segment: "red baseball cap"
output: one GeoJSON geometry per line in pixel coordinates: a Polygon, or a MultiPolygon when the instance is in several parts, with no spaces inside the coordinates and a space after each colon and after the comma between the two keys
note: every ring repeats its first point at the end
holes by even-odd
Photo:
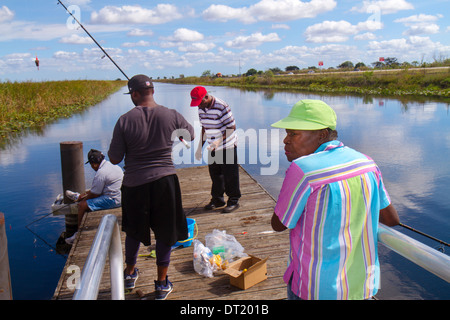
{"type": "Polygon", "coordinates": [[[194,107],[195,106],[199,106],[202,100],[205,96],[207,94],[207,90],[204,87],[200,86],[196,86],[191,92],[191,98],[192,100],[190,106],[194,107]]]}

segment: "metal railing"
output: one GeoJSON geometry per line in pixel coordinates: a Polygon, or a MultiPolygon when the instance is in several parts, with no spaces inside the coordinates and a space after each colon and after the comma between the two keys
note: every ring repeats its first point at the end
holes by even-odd
{"type": "Polygon", "coordinates": [[[93,300],[97,299],[100,283],[106,262],[107,254],[109,255],[111,286],[111,296],[112,300],[125,300],[123,269],[123,257],[119,226],[118,225],[116,216],[112,214],[108,214],[102,218],[100,225],[96,234],[80,277],[78,289],[74,292],[73,300],[93,300]]]}
{"type": "Polygon", "coordinates": [[[390,249],[444,280],[450,283],[450,257],[447,255],[418,241],[380,223],[378,233],[379,241],[390,249]]]}

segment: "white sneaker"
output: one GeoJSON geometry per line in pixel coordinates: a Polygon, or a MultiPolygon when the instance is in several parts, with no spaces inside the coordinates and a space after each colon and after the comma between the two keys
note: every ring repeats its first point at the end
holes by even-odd
{"type": "Polygon", "coordinates": [[[75,240],[77,236],[78,232],[76,232],[70,237],[65,239],[65,242],[70,245],[72,245],[75,240]]]}
{"type": "Polygon", "coordinates": [[[66,190],[66,196],[71,200],[75,202],[77,202],[80,195],[80,193],[69,191],[71,190],[66,190]]]}

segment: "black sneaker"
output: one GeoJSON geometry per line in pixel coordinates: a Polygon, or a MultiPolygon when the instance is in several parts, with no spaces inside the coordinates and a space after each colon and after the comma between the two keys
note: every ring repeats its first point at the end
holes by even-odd
{"type": "Polygon", "coordinates": [[[204,211],[205,210],[209,211],[212,210],[225,206],[225,203],[221,204],[217,204],[212,201],[204,207],[204,211]]]}
{"type": "Polygon", "coordinates": [[[172,292],[173,288],[173,284],[169,281],[167,275],[165,281],[154,281],[155,283],[155,300],[165,300],[170,293],[172,292]]]}
{"type": "Polygon", "coordinates": [[[134,269],[134,273],[130,275],[125,273],[125,270],[124,273],[124,288],[127,290],[134,289],[135,287],[136,280],[138,279],[139,270],[136,268],[134,269]]]}
{"type": "Polygon", "coordinates": [[[238,203],[231,205],[227,205],[227,207],[225,207],[222,211],[222,213],[230,213],[236,210],[240,207],[239,203],[238,203]]]}

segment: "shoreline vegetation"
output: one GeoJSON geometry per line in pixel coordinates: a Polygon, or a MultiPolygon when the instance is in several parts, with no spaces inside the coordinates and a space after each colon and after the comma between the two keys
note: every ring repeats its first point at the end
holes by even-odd
{"type": "Polygon", "coordinates": [[[320,93],[366,95],[401,96],[417,97],[450,98],[450,67],[440,67],[438,68],[422,68],[356,71],[308,71],[276,75],[269,71],[248,76],[248,75],[228,77],[219,76],[185,77],[181,74],[179,78],[153,80],[159,82],[178,84],[190,84],[216,86],[227,86],[248,89],[269,89],[303,91],[307,91],[320,93]]]}
{"type": "Polygon", "coordinates": [[[79,113],[91,106],[100,102],[110,95],[126,85],[126,81],[109,81],[78,80],[74,81],[25,82],[8,82],[0,83],[0,150],[20,137],[20,135],[28,131],[40,133],[46,125],[62,118],[68,118],[74,114],[79,113]]]}
{"type": "MultiPolygon", "coordinates": [[[[273,71],[260,72],[248,75],[224,77],[219,74],[196,77],[185,77],[181,74],[179,78],[163,79],[154,79],[155,82],[212,86],[226,86],[250,90],[266,89],[275,90],[304,91],[313,92],[321,94],[345,94],[356,95],[389,96],[396,98],[433,98],[450,103],[450,67],[446,67],[374,70],[317,70],[302,70],[274,75],[273,71]]],[[[67,118],[88,108],[100,102],[110,95],[126,85],[126,81],[119,81],[74,80],[74,81],[24,82],[8,82],[0,83],[0,150],[17,140],[26,132],[43,132],[44,126],[62,118],[67,118]]]]}

